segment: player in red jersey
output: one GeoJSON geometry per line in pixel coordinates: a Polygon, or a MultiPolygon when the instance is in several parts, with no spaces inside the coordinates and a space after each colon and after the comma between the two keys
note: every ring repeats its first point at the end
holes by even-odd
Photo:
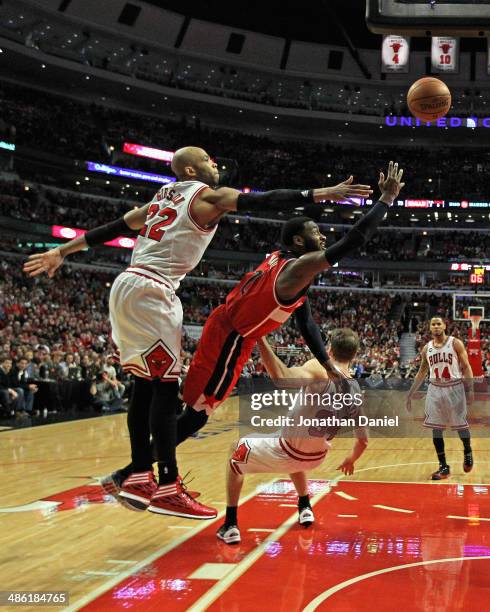
{"type": "Polygon", "coordinates": [[[371,238],[403,185],[401,181],[403,171],[398,169],[398,164],[390,163],[387,177],[380,173],[379,183],[381,198],[373,207],[348,233],[343,239],[326,249],[326,238],[321,233],[317,224],[305,217],[291,219],[285,223],[282,234],[283,251],[274,251],[255,271],[248,273],[228,295],[225,303],[214,310],[206,322],[203,333],[186,378],[182,397],[187,406],[181,425],[187,420],[189,425],[189,435],[204,425],[212,411],[230,395],[258,339],[280,327],[295,311],[299,328],[307,344],[314,355],[333,377],[338,376],[327,355],[319,330],[313,320],[306,293],[315,276],[333,265],[344,256],[360,247],[371,238]]]}

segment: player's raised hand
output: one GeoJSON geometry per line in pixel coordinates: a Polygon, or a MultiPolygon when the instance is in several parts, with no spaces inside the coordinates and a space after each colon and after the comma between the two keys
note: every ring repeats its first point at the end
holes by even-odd
{"type": "Polygon", "coordinates": [[[406,184],[401,182],[403,174],[403,169],[399,169],[398,164],[390,160],[386,177],[382,171],[380,174],[378,183],[381,193],[380,200],[390,205],[394,202],[393,201],[398,195],[401,189],[406,184]]]}
{"type": "Polygon", "coordinates": [[[348,179],[332,187],[328,187],[320,190],[315,190],[314,194],[316,202],[320,199],[315,192],[323,192],[323,196],[322,200],[329,200],[338,202],[341,201],[346,201],[352,204],[357,205],[357,203],[350,198],[364,198],[369,197],[373,192],[370,185],[357,184],[353,184],[353,176],[351,175],[348,179]]]}
{"type": "Polygon", "coordinates": [[[62,265],[64,258],[61,254],[60,250],[58,247],[45,252],[31,255],[25,263],[23,267],[24,272],[31,277],[44,273],[45,271],[51,279],[58,268],[62,265]]]}

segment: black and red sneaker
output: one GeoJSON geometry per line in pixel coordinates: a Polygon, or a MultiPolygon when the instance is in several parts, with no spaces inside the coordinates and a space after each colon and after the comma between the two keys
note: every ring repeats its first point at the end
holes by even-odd
{"type": "Polygon", "coordinates": [[[464,459],[463,468],[465,473],[467,473],[471,471],[473,467],[473,458],[472,451],[471,451],[467,453],[464,453],[464,459]]]}
{"type": "Polygon", "coordinates": [[[148,506],[153,495],[158,487],[153,471],[147,471],[145,472],[139,472],[131,474],[123,483],[119,494],[121,497],[136,501],[148,506]]]}
{"type": "Polygon", "coordinates": [[[148,510],[154,513],[187,518],[204,520],[217,518],[217,510],[200,503],[188,494],[182,483],[181,479],[178,479],[174,482],[159,486],[152,496],[148,510]]]}
{"type": "Polygon", "coordinates": [[[450,466],[448,465],[443,465],[445,466],[440,465],[438,470],[433,473],[431,478],[436,481],[445,479],[449,477],[450,475],[450,466]]]}

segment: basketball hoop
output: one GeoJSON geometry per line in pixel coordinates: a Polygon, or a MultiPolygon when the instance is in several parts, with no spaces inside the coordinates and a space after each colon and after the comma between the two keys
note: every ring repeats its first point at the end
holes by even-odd
{"type": "Polygon", "coordinates": [[[473,315],[469,315],[470,323],[471,321],[472,331],[472,335],[474,338],[477,334],[476,333],[479,327],[482,317],[481,315],[475,315],[471,314],[473,315]]]}

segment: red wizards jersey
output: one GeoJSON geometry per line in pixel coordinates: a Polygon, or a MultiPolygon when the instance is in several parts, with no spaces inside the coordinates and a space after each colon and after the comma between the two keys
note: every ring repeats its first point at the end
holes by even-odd
{"type": "Polygon", "coordinates": [[[255,271],[246,274],[240,283],[227,296],[225,305],[227,314],[234,329],[243,337],[259,338],[270,333],[282,325],[291,315],[294,311],[305,302],[307,286],[299,297],[289,304],[281,303],[276,295],[275,286],[277,277],[282,270],[296,258],[289,253],[275,251],[266,258],[255,271]]]}

